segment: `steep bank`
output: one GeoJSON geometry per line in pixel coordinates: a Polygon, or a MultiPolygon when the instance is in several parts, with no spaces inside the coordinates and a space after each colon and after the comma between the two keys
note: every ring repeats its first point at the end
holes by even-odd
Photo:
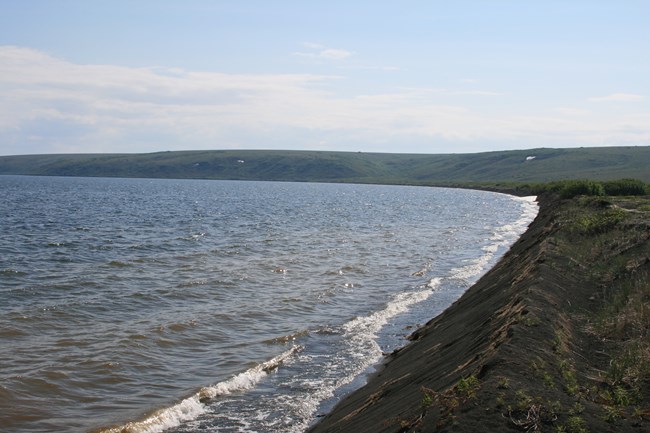
{"type": "Polygon", "coordinates": [[[650,269],[650,198],[575,199],[562,201],[549,197],[542,197],[538,216],[529,229],[496,266],[442,314],[414,333],[410,345],[389,356],[384,367],[362,388],[348,396],[311,429],[310,433],[339,432],[501,432],[505,431],[550,432],[642,432],[650,428],[650,289],[648,277],[650,269]]]}

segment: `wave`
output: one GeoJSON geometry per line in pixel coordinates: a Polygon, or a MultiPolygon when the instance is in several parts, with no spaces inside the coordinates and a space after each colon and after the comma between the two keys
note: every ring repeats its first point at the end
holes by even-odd
{"type": "Polygon", "coordinates": [[[120,268],[133,266],[129,263],[118,260],[110,260],[112,261],[108,262],[108,266],[120,268]]]}
{"type": "Polygon", "coordinates": [[[3,325],[3,326],[0,330],[0,337],[7,338],[16,338],[28,336],[29,334],[23,330],[12,327],[7,327],[3,325]]]}
{"type": "Polygon", "coordinates": [[[303,337],[309,335],[310,331],[306,330],[302,330],[304,331],[299,331],[294,333],[282,336],[269,339],[263,341],[263,343],[268,344],[285,344],[294,341],[298,338],[303,337]]]}
{"type": "Polygon", "coordinates": [[[28,273],[9,268],[9,269],[0,270],[0,275],[4,276],[15,277],[19,277],[26,276],[29,274],[28,273]]]}
{"type": "MultiPolygon", "coordinates": [[[[526,226],[534,219],[538,209],[533,197],[521,199],[522,207],[522,215],[516,222],[495,228],[481,256],[469,262],[464,266],[452,270],[451,274],[443,277],[430,277],[428,281],[418,286],[418,290],[403,292],[397,295],[382,309],[366,316],[355,317],[342,326],[343,337],[348,343],[348,347],[339,353],[331,360],[323,365],[319,365],[320,380],[307,379],[305,387],[310,391],[299,396],[300,416],[303,419],[285,431],[297,433],[306,429],[321,404],[334,396],[336,392],[359,378],[362,373],[370,368],[380,360],[383,354],[378,341],[378,334],[397,316],[410,310],[417,304],[425,301],[449,280],[460,278],[467,279],[478,276],[490,263],[501,247],[508,245],[525,231],[526,226]],[[343,359],[350,359],[346,374],[335,380],[327,380],[327,371],[340,369],[343,359]]],[[[432,264],[427,263],[423,268],[410,276],[421,277],[427,274],[432,264]]]]}
{"type": "Polygon", "coordinates": [[[287,421],[282,427],[282,431],[289,433],[298,433],[306,430],[323,402],[333,398],[338,390],[342,389],[360,378],[362,374],[378,362],[384,354],[377,340],[382,328],[398,315],[407,312],[413,305],[424,301],[430,297],[442,282],[441,278],[433,278],[417,290],[400,293],[387,303],[383,309],[365,316],[358,316],[343,324],[340,329],[322,328],[315,334],[342,335],[344,344],[338,347],[332,357],[316,353],[303,353],[296,362],[313,365],[304,376],[298,375],[290,380],[293,391],[291,397],[276,400],[277,405],[283,407],[286,413],[287,421]],[[316,378],[313,374],[318,371],[316,378]]]}
{"type": "Polygon", "coordinates": [[[122,426],[100,430],[100,433],[160,433],[168,429],[181,425],[181,423],[193,420],[207,412],[206,404],[211,400],[217,397],[251,389],[288,359],[303,347],[296,345],[283,353],[227,380],[201,389],[193,395],[172,406],[158,410],[154,412],[141,421],[130,422],[122,426]]]}
{"type": "Polygon", "coordinates": [[[536,196],[528,197],[517,197],[516,200],[520,201],[522,208],[522,213],[519,219],[513,223],[500,226],[495,229],[492,236],[489,239],[490,243],[481,248],[484,254],[472,260],[468,261],[467,265],[461,267],[453,268],[451,278],[463,280],[467,282],[481,274],[492,260],[499,249],[510,244],[524,232],[526,228],[536,216],[538,211],[538,207],[536,203],[536,196]]]}
{"type": "Polygon", "coordinates": [[[441,279],[437,278],[432,278],[426,286],[425,284],[426,289],[417,291],[399,293],[383,310],[380,310],[368,316],[358,317],[350,321],[343,326],[344,331],[354,337],[354,339],[361,339],[374,342],[377,334],[388,321],[399,314],[405,312],[413,305],[423,301],[430,297],[434,290],[441,283],[441,279]]]}

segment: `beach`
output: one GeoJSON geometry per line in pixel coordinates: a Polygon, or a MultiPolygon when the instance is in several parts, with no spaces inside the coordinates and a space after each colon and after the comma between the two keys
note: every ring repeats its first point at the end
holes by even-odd
{"type": "Polygon", "coordinates": [[[348,395],[310,429],[309,433],[352,432],[501,432],[505,431],[550,432],[642,432],[650,428],[650,345],[648,336],[650,293],[648,278],[650,267],[650,200],[646,198],[596,198],[582,197],[565,200],[549,195],[539,197],[540,212],[528,229],[495,266],[444,312],[413,333],[407,346],[390,354],[362,388],[348,395]]]}

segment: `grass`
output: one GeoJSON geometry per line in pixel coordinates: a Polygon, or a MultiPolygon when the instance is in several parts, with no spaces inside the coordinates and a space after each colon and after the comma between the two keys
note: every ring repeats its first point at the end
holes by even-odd
{"type": "Polygon", "coordinates": [[[611,349],[609,367],[605,373],[605,378],[611,385],[616,387],[623,385],[630,387],[635,386],[642,381],[650,378],[650,302],[650,286],[647,273],[641,273],[633,278],[621,282],[615,281],[606,292],[604,305],[594,321],[593,331],[602,338],[621,342],[611,349]]]}
{"type": "Polygon", "coordinates": [[[528,313],[519,317],[519,323],[523,324],[524,326],[531,327],[535,327],[540,325],[541,323],[541,319],[536,315],[532,313],[528,313]]]}
{"type": "Polygon", "coordinates": [[[567,433],[587,433],[588,431],[586,423],[584,419],[579,415],[574,415],[569,417],[566,424],[566,429],[567,433]]]}
{"type": "Polygon", "coordinates": [[[563,382],[562,381],[563,388],[569,395],[574,396],[579,396],[580,394],[581,388],[577,378],[576,371],[575,367],[571,363],[565,359],[562,359],[558,364],[563,382]]]}
{"type": "Polygon", "coordinates": [[[510,380],[506,377],[500,377],[498,381],[498,383],[497,387],[500,389],[509,389],[510,387],[510,380]]]}
{"type": "Polygon", "coordinates": [[[480,387],[480,383],[476,376],[471,375],[466,378],[460,379],[457,385],[457,389],[459,394],[466,399],[472,398],[476,396],[476,393],[480,387]]]}
{"type": "MultiPolygon", "coordinates": [[[[598,302],[596,308],[586,316],[585,330],[602,342],[604,349],[600,352],[606,357],[605,368],[599,373],[600,379],[595,391],[584,393],[577,381],[574,366],[564,358],[559,365],[567,393],[586,398],[600,406],[602,419],[610,423],[618,423],[624,420],[642,419],[648,409],[642,407],[643,395],[641,388],[650,378],[650,282],[647,265],[650,254],[647,241],[650,234],[650,216],[648,212],[648,198],[625,197],[580,198],[565,219],[568,224],[573,224],[561,244],[571,257],[576,257],[580,269],[589,269],[591,284],[598,289],[592,298],[598,302]]],[[[567,431],[581,431],[580,424],[573,417],[564,426],[567,431]]]]}
{"type": "MultiPolygon", "coordinates": [[[[634,338],[639,339],[647,336],[650,325],[650,305],[647,300],[650,299],[650,281],[646,272],[642,272],[630,278],[622,281],[616,280],[609,284],[603,294],[604,304],[595,319],[594,324],[595,332],[604,337],[634,338]]],[[[633,262],[625,265],[634,266],[633,262]]],[[[620,270],[615,274],[620,275],[620,270]]]]}
{"type": "MultiPolygon", "coordinates": [[[[559,415],[562,411],[562,404],[558,401],[551,401],[538,397],[532,398],[524,389],[520,389],[515,392],[514,399],[514,405],[507,405],[507,413],[502,415],[506,418],[513,424],[520,429],[530,433],[538,433],[542,431],[542,426],[555,424],[559,415]]],[[[501,397],[504,402],[506,397],[501,397]]]]}
{"type": "MultiPolygon", "coordinates": [[[[650,417],[650,408],[647,403],[647,384],[650,379],[650,282],[648,266],[650,262],[650,219],[648,198],[628,195],[622,197],[594,195],[576,197],[566,202],[558,221],[562,228],[549,242],[561,261],[553,263],[560,273],[573,268],[586,288],[594,288],[589,303],[578,304],[563,313],[570,316],[557,321],[548,331],[546,344],[549,349],[545,357],[535,356],[528,361],[530,375],[538,380],[536,387],[518,389],[514,395],[502,391],[497,397],[497,408],[507,408],[506,414],[515,425],[526,431],[542,431],[539,416],[529,411],[534,407],[538,414],[544,409],[556,415],[555,422],[548,422],[556,432],[575,433],[587,433],[594,422],[594,417],[616,426],[615,430],[644,425],[650,417]],[[584,334],[593,336],[603,346],[598,351],[598,363],[587,367],[592,360],[582,356],[578,336],[584,334]],[[551,409],[551,395],[558,395],[557,405],[551,409]]],[[[545,325],[522,317],[517,322],[527,327],[545,325]]],[[[570,306],[571,294],[567,293],[561,301],[570,306]]]]}
{"type": "Polygon", "coordinates": [[[404,154],[267,150],[225,150],[162,152],[143,154],[96,154],[0,156],[0,174],[165,178],[180,178],[341,182],[489,187],[499,190],[514,190],[531,191],[543,183],[569,179],[569,183],[550,185],[563,195],[603,193],[621,195],[647,190],[643,182],[650,182],[650,146],[626,147],[559,149],[539,149],[489,152],[470,154],[404,154]],[[588,184],[584,179],[596,180],[600,183],[588,184]],[[534,160],[526,160],[530,156],[535,156],[534,160]],[[625,177],[634,179],[613,180],[625,177]]]}
{"type": "Polygon", "coordinates": [[[578,232],[590,235],[605,233],[613,228],[625,218],[625,210],[608,208],[610,209],[599,211],[592,214],[586,215],[580,218],[575,221],[575,228],[578,232]]]}
{"type": "Polygon", "coordinates": [[[421,389],[422,395],[421,406],[424,411],[428,410],[433,407],[437,408],[440,412],[440,418],[438,422],[439,426],[449,425],[456,422],[457,415],[455,414],[458,408],[475,398],[477,393],[481,386],[479,379],[475,375],[471,375],[460,379],[456,385],[443,392],[437,392],[429,388],[423,387],[421,389]]]}

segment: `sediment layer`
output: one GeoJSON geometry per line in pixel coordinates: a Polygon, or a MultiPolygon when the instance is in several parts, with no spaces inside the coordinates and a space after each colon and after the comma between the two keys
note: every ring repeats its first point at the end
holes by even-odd
{"type": "Polygon", "coordinates": [[[526,232],[493,268],[443,313],[415,332],[407,346],[387,357],[386,362],[365,386],[347,396],[311,429],[310,433],[352,432],[356,433],[439,432],[563,431],[568,432],[647,431],[650,426],[650,340],[650,290],[648,286],[650,267],[650,199],[575,199],[562,201],[549,196],[540,198],[540,212],[526,232]]]}

